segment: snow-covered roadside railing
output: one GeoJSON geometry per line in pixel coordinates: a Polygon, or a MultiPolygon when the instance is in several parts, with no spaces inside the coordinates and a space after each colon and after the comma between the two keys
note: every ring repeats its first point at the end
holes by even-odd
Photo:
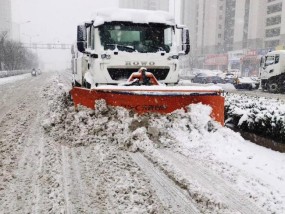
{"type": "Polygon", "coordinates": [[[19,75],[31,72],[30,70],[13,70],[9,71],[0,71],[0,78],[8,77],[13,76],[19,75]]]}
{"type": "Polygon", "coordinates": [[[266,137],[281,143],[285,143],[285,103],[279,100],[274,99],[270,99],[262,97],[254,97],[245,95],[229,94],[226,97],[225,110],[226,122],[234,125],[243,131],[247,131],[262,136],[266,137]]]}

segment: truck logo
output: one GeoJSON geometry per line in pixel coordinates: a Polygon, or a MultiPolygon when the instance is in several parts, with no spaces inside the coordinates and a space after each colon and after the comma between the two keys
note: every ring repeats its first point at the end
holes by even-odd
{"type": "Polygon", "coordinates": [[[151,65],[149,66],[154,66],[155,64],[155,62],[151,61],[153,62],[149,62],[143,61],[142,62],[136,61],[131,62],[133,61],[126,61],[125,64],[127,66],[133,66],[131,65],[136,66],[140,66],[138,65],[144,66],[151,65]]]}
{"type": "Polygon", "coordinates": [[[164,105],[138,105],[134,106],[130,105],[123,105],[123,107],[129,109],[139,111],[162,111],[168,109],[168,106],[164,105]]]}

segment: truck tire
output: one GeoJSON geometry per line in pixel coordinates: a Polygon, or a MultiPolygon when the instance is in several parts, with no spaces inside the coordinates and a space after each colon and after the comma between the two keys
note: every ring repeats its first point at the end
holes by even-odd
{"type": "Polygon", "coordinates": [[[279,91],[279,87],[277,83],[269,83],[268,85],[268,89],[270,93],[278,93],[279,91]]]}

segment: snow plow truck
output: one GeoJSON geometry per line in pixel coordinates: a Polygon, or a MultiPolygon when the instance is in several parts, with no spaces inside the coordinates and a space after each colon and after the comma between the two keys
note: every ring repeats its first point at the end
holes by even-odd
{"type": "Polygon", "coordinates": [[[133,110],[139,114],[148,113],[156,113],[165,114],[170,113],[178,109],[187,109],[187,106],[191,104],[200,103],[211,106],[213,110],[211,116],[217,121],[224,125],[224,99],[221,88],[214,86],[205,87],[187,86],[178,86],[180,66],[181,59],[189,59],[190,44],[189,30],[184,26],[175,24],[174,18],[168,12],[124,9],[108,10],[100,10],[95,13],[93,19],[89,21],[77,26],[77,40],[72,50],[73,89],[70,92],[75,105],[82,105],[94,109],[96,100],[104,99],[108,105],[115,106],[121,106],[133,110]]]}

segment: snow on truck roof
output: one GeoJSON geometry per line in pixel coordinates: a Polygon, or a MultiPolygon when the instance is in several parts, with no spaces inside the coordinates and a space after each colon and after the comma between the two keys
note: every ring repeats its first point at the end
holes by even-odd
{"type": "Polygon", "coordinates": [[[175,25],[175,20],[173,16],[169,13],[164,11],[152,11],[146,10],[126,9],[102,9],[95,12],[92,18],[94,21],[94,25],[95,27],[103,24],[106,22],[112,22],[114,21],[129,22],[146,24],[151,23],[158,23],[162,24],[171,25],[171,26],[175,25]]]}
{"type": "Polygon", "coordinates": [[[279,54],[283,54],[281,55],[285,54],[285,50],[275,50],[277,51],[272,51],[267,53],[266,55],[270,55],[279,54]]]}

